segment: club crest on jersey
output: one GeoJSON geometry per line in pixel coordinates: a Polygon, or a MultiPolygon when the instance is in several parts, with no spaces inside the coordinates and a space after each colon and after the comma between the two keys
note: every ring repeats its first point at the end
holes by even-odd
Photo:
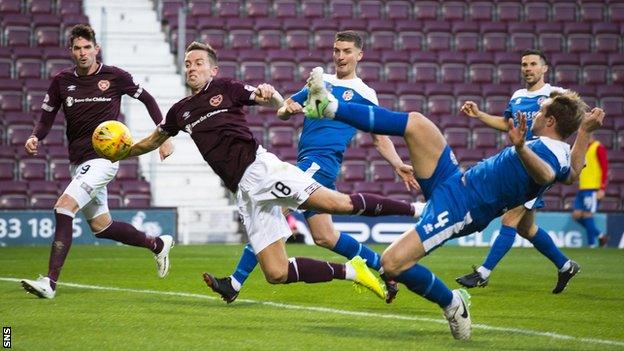
{"type": "Polygon", "coordinates": [[[515,104],[520,104],[521,102],[521,98],[517,98],[515,101],[515,104]]]}
{"type": "Polygon", "coordinates": [[[223,96],[224,95],[220,94],[210,98],[209,102],[211,106],[216,107],[220,105],[223,100],[223,96]]]}
{"type": "Polygon", "coordinates": [[[66,106],[69,107],[73,106],[74,102],[74,98],[70,96],[69,95],[66,99],[66,106]]]}
{"type": "Polygon", "coordinates": [[[109,89],[110,85],[110,82],[107,80],[101,80],[99,81],[98,82],[98,87],[101,91],[105,91],[109,89]]]}
{"type": "Polygon", "coordinates": [[[352,90],[348,89],[349,90],[345,90],[342,95],[342,99],[345,101],[350,101],[353,97],[354,94],[352,90]]]}
{"type": "Polygon", "coordinates": [[[547,99],[545,98],[547,97],[543,96],[539,98],[537,102],[539,107],[540,105],[541,107],[542,103],[547,99]]]}
{"type": "Polygon", "coordinates": [[[67,86],[67,91],[74,91],[76,90],[76,86],[74,85],[69,85],[71,86],[67,86]]]}

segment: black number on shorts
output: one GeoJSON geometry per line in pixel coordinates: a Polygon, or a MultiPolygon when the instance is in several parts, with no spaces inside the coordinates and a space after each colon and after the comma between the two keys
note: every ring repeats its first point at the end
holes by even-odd
{"type": "Polygon", "coordinates": [[[90,169],[90,165],[86,165],[82,167],[80,173],[81,174],[86,174],[86,172],[90,169]]]}
{"type": "Polygon", "coordinates": [[[271,191],[271,194],[275,196],[277,198],[281,198],[289,196],[291,193],[291,188],[281,182],[277,182],[274,187],[277,191],[281,192],[284,196],[281,196],[276,193],[273,191],[271,191]]]}

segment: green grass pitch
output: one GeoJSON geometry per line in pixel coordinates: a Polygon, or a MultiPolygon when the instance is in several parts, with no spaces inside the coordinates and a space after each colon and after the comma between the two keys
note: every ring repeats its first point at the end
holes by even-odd
{"type": "MultiPolygon", "coordinates": [[[[154,260],[146,250],[128,247],[73,246],[65,265],[55,300],[45,300],[26,294],[15,278],[31,278],[46,271],[49,247],[26,247],[0,248],[0,325],[12,327],[12,348],[18,350],[383,350],[624,350],[624,329],[621,317],[624,313],[624,255],[620,250],[567,249],[566,253],[581,264],[582,269],[562,295],[550,294],[557,276],[554,267],[534,249],[513,249],[492,275],[490,286],[471,290],[473,330],[472,341],[460,342],[453,340],[439,307],[402,288],[395,303],[388,305],[367,292],[358,295],[348,282],[339,281],[312,285],[302,283],[278,286],[265,283],[259,268],[252,274],[237,301],[229,306],[217,298],[203,284],[200,273],[207,271],[219,275],[230,275],[242,249],[241,245],[176,246],[171,253],[171,272],[165,280],[157,279],[154,260]]],[[[468,272],[471,264],[479,264],[486,253],[486,248],[443,247],[422,261],[452,288],[458,287],[453,278],[468,272]]],[[[341,262],[345,259],[325,249],[291,244],[288,249],[290,256],[307,256],[341,262]]]]}

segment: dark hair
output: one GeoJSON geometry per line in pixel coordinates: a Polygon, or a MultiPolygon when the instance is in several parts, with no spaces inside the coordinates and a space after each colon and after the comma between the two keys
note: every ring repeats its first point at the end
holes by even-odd
{"type": "Polygon", "coordinates": [[[359,49],[363,49],[363,42],[362,38],[357,32],[349,30],[345,31],[343,31],[335,33],[335,42],[340,41],[353,42],[355,46],[359,49]]]}
{"type": "Polygon", "coordinates": [[[523,51],[521,57],[527,56],[530,55],[535,55],[539,56],[542,61],[543,66],[544,65],[548,65],[548,61],[545,55],[541,50],[533,49],[528,49],[523,51]]]}
{"type": "Polygon", "coordinates": [[[189,44],[184,53],[188,53],[193,50],[202,50],[207,52],[209,60],[210,60],[212,65],[216,66],[218,62],[217,55],[216,51],[208,44],[195,41],[193,41],[193,42],[189,44]]]}
{"type": "Polygon", "coordinates": [[[545,117],[552,116],[556,119],[557,123],[555,128],[557,133],[564,139],[568,138],[572,134],[577,131],[583,118],[588,108],[587,104],[584,102],[576,92],[569,90],[562,91],[564,92],[554,91],[549,95],[552,101],[545,109],[545,117]]]}
{"type": "Polygon", "coordinates": [[[78,24],[71,28],[69,39],[69,47],[73,46],[73,42],[75,38],[81,37],[87,40],[92,42],[96,45],[97,44],[96,40],[95,33],[91,26],[87,24],[78,24]]]}

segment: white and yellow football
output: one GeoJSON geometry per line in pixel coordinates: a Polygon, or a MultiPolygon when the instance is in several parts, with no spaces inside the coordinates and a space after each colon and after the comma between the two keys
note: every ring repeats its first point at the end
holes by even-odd
{"type": "Polygon", "coordinates": [[[129,153],[133,143],[132,136],[129,129],[122,123],[118,121],[110,120],[101,123],[95,130],[92,136],[92,145],[97,154],[109,160],[116,160],[124,157],[129,153]]]}

